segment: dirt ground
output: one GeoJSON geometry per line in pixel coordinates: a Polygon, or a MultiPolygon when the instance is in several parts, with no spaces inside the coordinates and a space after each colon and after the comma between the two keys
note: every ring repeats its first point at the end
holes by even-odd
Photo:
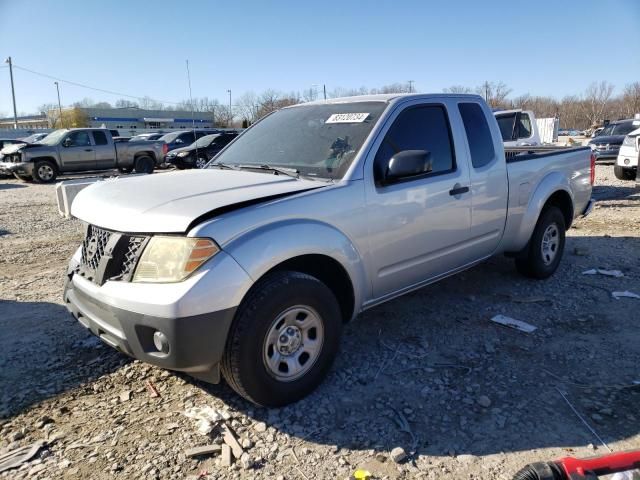
{"type": "Polygon", "coordinates": [[[640,299],[613,299],[611,292],[628,290],[640,294],[640,191],[633,182],[616,181],[611,166],[598,165],[594,195],[599,201],[591,216],[578,221],[568,233],[565,255],[558,272],[546,282],[520,278],[508,258],[496,257],[471,270],[370,310],[346,327],[340,355],[325,383],[307,399],[282,409],[260,409],[242,400],[225,385],[211,386],[131,360],[97,341],[67,313],[60,300],[66,263],[81,240],[81,224],[57,215],[53,186],[26,184],[9,178],[0,180],[0,455],[42,439],[46,442],[38,455],[18,469],[0,474],[0,478],[164,478],[347,479],[359,466],[368,469],[376,479],[510,479],[524,464],[570,455],[589,456],[614,451],[640,448],[640,299]],[[211,406],[223,414],[248,454],[226,467],[218,454],[186,459],[185,449],[223,441],[219,430],[203,436],[183,411],[192,406],[211,406]],[[505,314],[538,327],[531,335],[489,322],[496,314],[505,314]],[[624,276],[582,275],[583,271],[596,267],[623,271],[624,276]],[[392,460],[390,451],[401,446],[409,457],[399,464],[392,460]],[[574,413],[562,394],[600,437],[596,437],[574,413]],[[160,395],[155,397],[147,385],[150,381],[160,395]]]}

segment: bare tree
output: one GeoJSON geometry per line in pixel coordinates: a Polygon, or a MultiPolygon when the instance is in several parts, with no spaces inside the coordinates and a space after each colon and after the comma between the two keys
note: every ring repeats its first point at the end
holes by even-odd
{"type": "Polygon", "coordinates": [[[163,108],[163,104],[151,98],[151,97],[146,96],[142,98],[141,98],[139,103],[139,107],[142,109],[149,110],[162,110],[163,108]]]}
{"type": "Polygon", "coordinates": [[[627,117],[631,117],[636,114],[640,113],[640,82],[633,82],[633,83],[626,85],[622,96],[624,112],[627,117]]]}
{"type": "Polygon", "coordinates": [[[507,108],[511,105],[507,101],[507,96],[511,93],[511,89],[507,87],[507,85],[502,82],[493,82],[485,81],[483,84],[476,88],[476,93],[482,96],[489,105],[493,108],[507,108]]]}
{"type": "Polygon", "coordinates": [[[580,102],[583,114],[586,118],[590,126],[598,125],[603,121],[614,89],[613,85],[605,81],[593,82],[586,90],[583,95],[582,102],[580,102]]]}
{"type": "Polygon", "coordinates": [[[119,99],[114,104],[115,108],[137,108],[138,104],[135,102],[130,100],[124,99],[119,99]]]}
{"type": "Polygon", "coordinates": [[[254,123],[258,118],[258,113],[259,107],[258,98],[255,93],[250,91],[245,93],[238,98],[236,107],[238,116],[243,120],[246,120],[248,125],[254,123]]]}
{"type": "Polygon", "coordinates": [[[474,91],[470,88],[465,86],[459,85],[453,85],[451,86],[443,89],[443,92],[445,93],[460,94],[464,94],[471,93],[474,91]]]}

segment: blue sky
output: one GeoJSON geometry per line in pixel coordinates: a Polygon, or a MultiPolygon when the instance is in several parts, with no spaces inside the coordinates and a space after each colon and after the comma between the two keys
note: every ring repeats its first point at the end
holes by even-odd
{"type": "MultiPolygon", "coordinates": [[[[14,64],[57,77],[121,93],[172,101],[189,98],[184,59],[189,59],[194,97],[206,96],[228,102],[227,89],[235,96],[250,90],[257,92],[270,88],[286,91],[302,91],[314,84],[326,84],[328,88],[374,87],[414,79],[417,91],[438,92],[450,85],[459,84],[474,87],[485,80],[505,82],[513,91],[513,96],[525,93],[558,96],[581,93],[592,81],[606,80],[616,85],[616,94],[631,81],[640,81],[640,0],[492,1],[335,1],[311,2],[291,1],[182,1],[84,1],[0,0],[0,54],[3,59],[11,54],[14,64]]],[[[54,81],[15,69],[16,97],[19,112],[35,112],[40,104],[56,102],[54,81]]],[[[118,97],[60,83],[63,105],[88,97],[98,101],[115,101],[118,97]]],[[[8,68],[0,68],[0,113],[11,114],[11,104],[8,68]]]]}

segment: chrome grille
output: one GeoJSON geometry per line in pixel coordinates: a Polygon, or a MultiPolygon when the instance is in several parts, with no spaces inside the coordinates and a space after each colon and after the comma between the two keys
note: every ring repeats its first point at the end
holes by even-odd
{"type": "Polygon", "coordinates": [[[146,243],[146,237],[129,237],[127,248],[122,265],[121,274],[124,277],[129,277],[132,275],[140,255],[143,247],[146,243]]]}

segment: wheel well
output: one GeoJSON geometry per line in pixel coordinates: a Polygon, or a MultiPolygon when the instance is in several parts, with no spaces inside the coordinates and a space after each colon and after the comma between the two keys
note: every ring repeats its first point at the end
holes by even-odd
{"type": "Polygon", "coordinates": [[[573,204],[572,200],[570,196],[566,191],[562,190],[558,190],[549,197],[543,207],[543,210],[550,206],[555,206],[559,208],[564,216],[566,229],[568,229],[572,223],[573,219],[573,204]]]}
{"type": "Polygon", "coordinates": [[[150,157],[155,163],[155,154],[154,156],[153,152],[138,152],[134,154],[134,161],[141,157],[146,156],[150,157]]]}
{"type": "Polygon", "coordinates": [[[339,262],[330,257],[319,254],[310,254],[292,258],[281,263],[269,270],[266,274],[276,271],[295,271],[308,274],[323,282],[335,295],[340,307],[344,322],[349,321],[353,315],[354,307],[354,293],[352,284],[349,275],[339,262]]]}
{"type": "Polygon", "coordinates": [[[58,168],[58,165],[54,157],[37,157],[32,159],[33,164],[34,164],[40,161],[47,161],[53,164],[56,169],[58,168]]]}

